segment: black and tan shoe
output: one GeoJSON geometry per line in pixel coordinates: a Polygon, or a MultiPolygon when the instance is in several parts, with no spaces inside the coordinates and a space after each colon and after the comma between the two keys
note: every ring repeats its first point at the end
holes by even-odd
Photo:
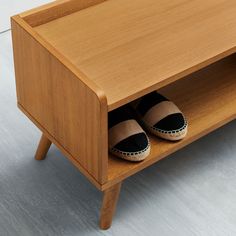
{"type": "Polygon", "coordinates": [[[150,145],[149,140],[145,132],[142,128],[134,118],[134,116],[129,107],[125,106],[116,110],[109,112],[108,119],[109,131],[108,129],[109,151],[114,155],[126,160],[133,161],[142,161],[147,157],[150,152],[150,145]]]}
{"type": "Polygon", "coordinates": [[[140,99],[134,102],[132,105],[136,112],[138,117],[146,129],[150,131],[153,134],[164,139],[174,141],[183,139],[186,135],[188,126],[187,122],[184,116],[177,106],[166,98],[160,94],[155,91],[151,93],[146,95],[140,99]]]}

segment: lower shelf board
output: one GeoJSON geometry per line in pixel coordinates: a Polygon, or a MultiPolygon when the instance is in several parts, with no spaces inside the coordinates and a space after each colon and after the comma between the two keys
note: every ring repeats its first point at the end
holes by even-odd
{"type": "Polygon", "coordinates": [[[221,126],[236,118],[236,55],[232,55],[178,81],[159,90],[159,92],[166,96],[178,105],[185,115],[189,123],[188,134],[183,141],[173,142],[165,141],[149,135],[151,143],[151,153],[144,161],[137,163],[128,162],[109,155],[108,172],[108,182],[112,183],[120,181],[154,163],[172,153],[192,142],[221,126]]]}

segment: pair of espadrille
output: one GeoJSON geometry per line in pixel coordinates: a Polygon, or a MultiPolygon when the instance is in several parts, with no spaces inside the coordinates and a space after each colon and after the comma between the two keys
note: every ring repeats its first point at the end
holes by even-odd
{"type": "Polygon", "coordinates": [[[109,113],[108,119],[109,129],[108,133],[109,139],[109,151],[116,156],[131,161],[140,161],[145,159],[149,154],[151,149],[149,140],[147,135],[143,128],[155,135],[161,138],[168,140],[175,141],[183,139],[186,136],[188,124],[183,114],[175,104],[167,99],[167,98],[156,92],[149,93],[140,99],[128,105],[126,105],[109,113]]]}

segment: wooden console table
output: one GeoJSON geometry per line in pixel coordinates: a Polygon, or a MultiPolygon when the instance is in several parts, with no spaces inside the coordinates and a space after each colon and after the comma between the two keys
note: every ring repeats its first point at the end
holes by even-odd
{"type": "Polygon", "coordinates": [[[236,0],[195,0],[191,1],[179,0],[136,0],[132,1],[122,0],[63,0],[54,2],[12,17],[12,28],[18,107],[26,114],[43,133],[36,154],[37,161],[44,159],[51,143],[55,144],[74,165],[100,190],[104,192],[104,196],[101,210],[100,227],[105,230],[110,227],[122,181],[134,174],[230,121],[236,118],[236,58],[235,54],[236,44],[236,0]],[[189,120],[189,133],[183,141],[171,143],[151,136],[151,154],[141,163],[132,163],[115,158],[108,153],[108,137],[107,116],[109,112],[154,90],[158,90],[177,104],[189,120]]]}

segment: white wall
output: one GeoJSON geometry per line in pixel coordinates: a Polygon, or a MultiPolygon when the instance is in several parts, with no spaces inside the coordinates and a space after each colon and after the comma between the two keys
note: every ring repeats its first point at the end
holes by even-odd
{"type": "Polygon", "coordinates": [[[14,15],[15,14],[23,12],[23,11],[31,9],[37,6],[44,5],[42,4],[48,3],[53,1],[51,0],[0,0],[0,32],[10,29],[10,16],[14,15]]]}

